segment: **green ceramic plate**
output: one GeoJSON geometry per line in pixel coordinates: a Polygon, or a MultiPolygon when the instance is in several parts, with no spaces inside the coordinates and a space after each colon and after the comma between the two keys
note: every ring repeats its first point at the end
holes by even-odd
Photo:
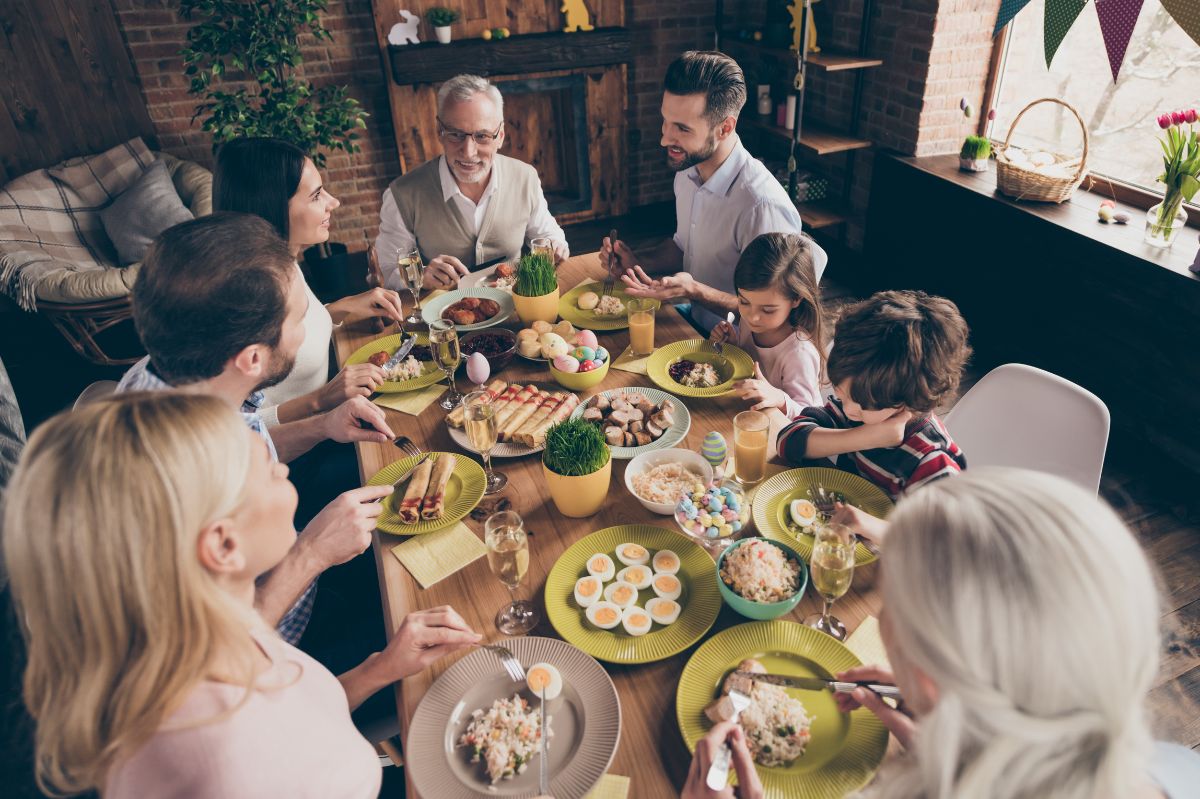
{"type": "MultiPolygon", "coordinates": [[[[628,328],[627,314],[613,315],[602,315],[578,308],[577,301],[582,294],[591,291],[599,295],[603,289],[603,282],[585,281],[561,296],[558,310],[561,318],[571,322],[574,326],[597,331],[610,331],[628,328]]],[[[611,293],[627,305],[632,298],[626,292],[626,288],[622,282],[616,281],[611,293]]],[[[656,309],[662,304],[656,301],[656,309]]]]}
{"type": "MultiPolygon", "coordinates": [[[[411,391],[427,387],[445,379],[445,374],[431,361],[424,362],[424,373],[418,377],[402,381],[385,381],[376,390],[381,393],[397,393],[411,391]]],[[[366,363],[371,355],[382,350],[392,355],[400,345],[401,334],[394,334],[377,339],[358,349],[347,358],[345,365],[350,365],[366,363]]],[[[424,333],[417,333],[416,337],[418,345],[429,346],[428,336],[424,333]]]]}
{"type": "Polygon", "coordinates": [[[492,327],[505,321],[516,312],[511,292],[487,287],[472,287],[448,291],[423,304],[421,312],[422,319],[427,325],[441,318],[442,311],[448,306],[465,298],[474,297],[493,300],[499,304],[500,310],[496,315],[480,323],[467,325],[456,325],[456,330],[461,333],[492,327]]]}
{"type": "MultiPolygon", "coordinates": [[[[562,554],[548,575],[545,586],[545,604],[548,617],[559,636],[597,659],[614,663],[631,664],[658,661],[679,653],[693,644],[711,628],[723,604],[716,582],[714,561],[699,545],[674,530],[646,525],[621,525],[600,530],[579,540],[562,554]],[[638,637],[630,636],[620,626],[613,630],[598,630],[586,621],[583,609],[576,605],[573,596],[575,582],[587,574],[586,565],[589,558],[596,553],[609,554],[619,571],[623,567],[614,555],[616,547],[625,542],[637,543],[654,552],[664,549],[673,550],[681,560],[679,575],[683,591],[678,601],[683,611],[674,623],[665,627],[656,623],[648,634],[638,637]]],[[[644,606],[646,601],[656,596],[650,588],[639,592],[638,605],[644,606]]]]}
{"type": "MultiPolygon", "coordinates": [[[[411,525],[404,524],[400,521],[395,509],[403,498],[403,487],[383,500],[381,513],[377,521],[377,528],[382,531],[399,535],[411,535],[427,533],[446,528],[465,517],[478,503],[484,494],[486,478],[482,467],[472,459],[462,454],[455,454],[456,463],[446,487],[445,507],[441,518],[434,520],[423,520],[411,525]]],[[[367,481],[367,485],[381,485],[393,483],[415,464],[419,455],[399,460],[383,468],[367,481]]],[[[434,461],[449,454],[436,452],[432,454],[434,461]]]]}
{"type": "MultiPolygon", "coordinates": [[[[660,438],[646,445],[634,447],[609,446],[613,459],[627,460],[645,452],[673,447],[685,438],[690,429],[691,423],[691,414],[682,402],[657,389],[638,387],[631,387],[600,392],[611,399],[620,394],[642,394],[657,405],[666,399],[672,399],[672,403],[675,407],[673,414],[674,423],[666,430],[660,438]]],[[[571,415],[572,418],[582,416],[587,402],[581,402],[571,415]]]]}
{"type": "MultiPolygon", "coordinates": [[[[760,660],[771,673],[827,678],[862,662],[840,642],[809,627],[793,622],[775,620],[742,624],[722,631],[699,647],[686,664],[677,686],[676,707],[678,724],[688,749],[694,752],[697,742],[712,727],[702,709],[720,694],[721,682],[745,657],[760,660]]],[[[855,791],[870,780],[886,753],[888,734],[882,723],[864,707],[847,715],[839,712],[831,692],[788,689],[788,693],[801,701],[811,720],[811,739],[804,754],[787,766],[756,766],[768,799],[837,799],[855,791]]]]}
{"type": "Polygon", "coordinates": [[[717,366],[717,372],[725,381],[716,386],[707,388],[688,387],[676,382],[669,374],[668,368],[676,362],[685,359],[696,362],[719,363],[719,357],[708,340],[697,338],[672,343],[656,349],[647,361],[647,374],[654,383],[662,389],[680,396],[699,397],[717,397],[733,392],[733,381],[749,378],[753,375],[754,363],[750,355],[738,347],[728,344],[723,345],[723,353],[729,367],[717,366]]]}
{"type": "MultiPolygon", "coordinates": [[[[760,535],[787,543],[806,559],[811,557],[814,536],[795,531],[789,527],[790,518],[789,509],[791,502],[797,499],[812,499],[811,488],[819,483],[828,491],[842,494],[847,502],[879,518],[886,518],[894,504],[882,490],[862,477],[833,468],[810,467],[794,469],[779,473],[759,486],[753,498],[753,517],[760,535]]],[[[863,565],[873,562],[878,558],[861,541],[856,548],[856,564],[863,565]]]]}

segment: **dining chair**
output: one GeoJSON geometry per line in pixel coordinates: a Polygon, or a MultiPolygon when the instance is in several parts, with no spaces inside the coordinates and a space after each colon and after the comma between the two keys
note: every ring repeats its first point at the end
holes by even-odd
{"type": "Polygon", "coordinates": [[[1055,374],[1025,364],[1009,363],[998,367],[989,372],[966,393],[945,417],[945,425],[966,456],[969,466],[995,465],[1028,468],[1064,477],[1092,491],[1098,491],[1110,427],[1110,413],[1105,404],[1091,392],[1055,374]]]}
{"type": "Polygon", "coordinates": [[[80,393],[73,406],[72,410],[77,410],[88,404],[113,394],[116,390],[118,385],[117,381],[109,380],[100,380],[90,384],[80,393]]]}

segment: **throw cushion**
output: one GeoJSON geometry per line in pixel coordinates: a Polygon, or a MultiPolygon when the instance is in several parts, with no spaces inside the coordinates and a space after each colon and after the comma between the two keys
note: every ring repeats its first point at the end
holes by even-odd
{"type": "Polygon", "coordinates": [[[179,197],[165,163],[159,160],[151,164],[136,182],[99,214],[106,232],[116,248],[120,264],[124,266],[141,261],[146,249],[161,232],[174,225],[194,218],[179,197]]]}

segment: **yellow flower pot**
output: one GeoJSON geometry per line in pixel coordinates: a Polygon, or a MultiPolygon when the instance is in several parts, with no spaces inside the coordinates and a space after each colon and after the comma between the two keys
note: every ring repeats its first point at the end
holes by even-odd
{"type": "Polygon", "coordinates": [[[582,518],[592,516],[603,506],[609,491],[612,468],[611,456],[604,466],[596,472],[581,476],[565,476],[557,474],[542,464],[545,479],[555,506],[562,515],[572,518],[582,518]]]}
{"type": "Polygon", "coordinates": [[[560,296],[560,289],[556,288],[549,294],[536,297],[527,297],[519,295],[513,292],[512,297],[517,314],[522,322],[527,326],[538,320],[553,324],[558,318],[558,308],[560,296]]]}

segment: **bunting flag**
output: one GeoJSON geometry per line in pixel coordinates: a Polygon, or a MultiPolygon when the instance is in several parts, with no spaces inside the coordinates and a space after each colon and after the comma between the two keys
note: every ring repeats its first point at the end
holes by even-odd
{"type": "Polygon", "coordinates": [[[1126,53],[1128,44],[1145,0],[1095,0],[1095,6],[1106,49],[1114,83],[1116,82],[1126,53]]]}
{"type": "Polygon", "coordinates": [[[1044,45],[1047,68],[1049,68],[1056,52],[1065,36],[1089,0],[1046,0],[1044,20],[1044,45]]]}
{"type": "Polygon", "coordinates": [[[1030,0],[1002,0],[993,33],[994,36],[1011,21],[1016,14],[1027,5],[1030,0]]]}
{"type": "Polygon", "coordinates": [[[1200,3],[1196,0],[1161,0],[1163,6],[1180,26],[1196,43],[1200,46],[1200,3]]]}

